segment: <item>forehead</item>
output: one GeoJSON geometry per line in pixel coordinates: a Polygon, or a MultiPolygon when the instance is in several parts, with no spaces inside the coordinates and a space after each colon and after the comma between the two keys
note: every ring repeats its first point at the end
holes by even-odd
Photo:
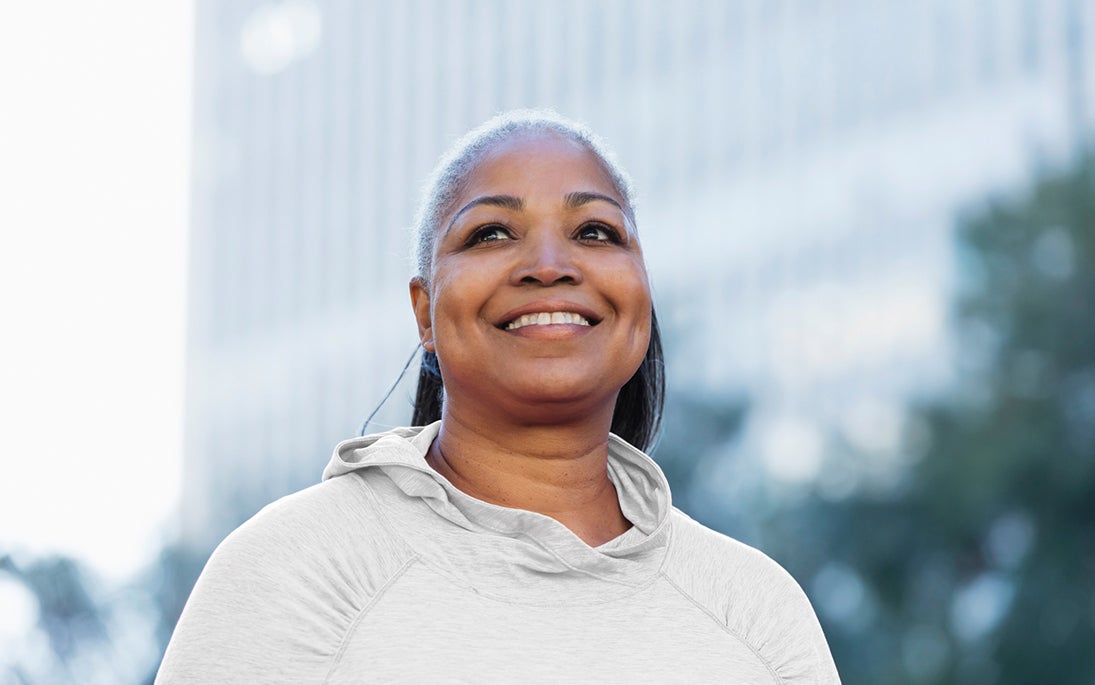
{"type": "Polygon", "coordinates": [[[621,204],[625,202],[600,158],[582,143],[554,132],[524,132],[509,136],[492,144],[470,168],[463,181],[455,205],[460,206],[459,200],[486,194],[506,194],[522,197],[538,194],[564,196],[568,193],[581,190],[601,192],[619,200],[621,204]]]}

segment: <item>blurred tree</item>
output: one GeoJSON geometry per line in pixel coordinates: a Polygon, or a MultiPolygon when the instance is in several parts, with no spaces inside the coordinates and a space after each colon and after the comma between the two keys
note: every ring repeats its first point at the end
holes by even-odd
{"type": "Polygon", "coordinates": [[[209,555],[212,550],[195,550],[180,544],[171,544],[162,549],[157,560],[147,571],[141,580],[141,584],[148,589],[154,601],[156,620],[156,639],[158,654],[153,667],[142,682],[146,685],[152,684],[171,636],[191,591],[209,555]]]}
{"type": "Polygon", "coordinates": [[[161,556],[161,560],[140,578],[119,583],[107,583],[93,575],[76,560],[65,556],[17,559],[9,555],[0,555],[0,613],[9,631],[15,627],[19,633],[0,635],[11,644],[0,643],[0,683],[48,685],[111,683],[151,683],[166,641],[186,597],[177,597],[192,585],[195,561],[169,548],[161,556]]]}
{"type": "Polygon", "coordinates": [[[703,509],[702,498],[704,462],[723,458],[725,449],[733,444],[739,435],[747,412],[746,400],[736,397],[717,397],[676,392],[668,395],[662,426],[662,435],[652,453],[669,482],[675,505],[694,516],[703,509]]]}
{"type": "Polygon", "coordinates": [[[107,638],[107,632],[101,608],[93,598],[89,581],[83,569],[72,559],[65,557],[52,557],[35,560],[24,568],[17,566],[9,556],[0,561],[0,567],[21,580],[36,597],[39,610],[38,625],[47,637],[50,647],[61,664],[69,664],[83,645],[104,643],[107,638]]]}
{"type": "Polygon", "coordinates": [[[1095,181],[1095,162],[1089,157],[1070,170],[1044,179],[1019,199],[993,201],[959,220],[961,286],[956,306],[957,374],[952,393],[909,411],[906,453],[913,454],[900,485],[882,490],[865,488],[836,503],[814,498],[792,515],[794,536],[772,531],[764,546],[806,582],[824,622],[841,674],[847,683],[1092,683],[1095,679],[1095,181]],[[803,544],[818,554],[795,549],[803,544]]]}
{"type": "Polygon", "coordinates": [[[0,571],[7,579],[13,579],[23,587],[28,597],[32,597],[35,608],[31,632],[20,639],[22,643],[7,650],[6,663],[0,664],[7,669],[7,683],[70,683],[83,682],[87,675],[84,670],[89,655],[107,651],[109,647],[108,611],[96,597],[94,584],[80,565],[72,558],[57,556],[37,559],[21,564],[6,555],[0,558],[0,571]]]}

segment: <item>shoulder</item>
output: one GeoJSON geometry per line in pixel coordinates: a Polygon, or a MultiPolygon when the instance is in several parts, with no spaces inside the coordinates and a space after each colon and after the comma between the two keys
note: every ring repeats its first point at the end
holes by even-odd
{"type": "Polygon", "coordinates": [[[236,580],[235,569],[249,568],[248,576],[258,573],[284,584],[307,576],[312,591],[323,588],[314,581],[323,580],[345,587],[366,589],[383,581],[385,570],[403,562],[410,552],[398,538],[391,534],[364,478],[356,473],[325,481],[271,503],[234,531],[221,543],[210,558],[203,576],[221,575],[221,580],[236,580]],[[371,579],[365,576],[378,570],[381,577],[371,579]]]}
{"type": "Polygon", "coordinates": [[[757,549],[697,523],[675,508],[672,512],[672,541],[663,574],[667,580],[732,634],[750,647],[786,683],[822,683],[839,682],[825,638],[809,600],[797,582],[777,563],[757,549]]]}
{"type": "Polygon", "coordinates": [[[672,511],[672,543],[665,573],[675,575],[705,597],[725,599],[734,590],[749,587],[755,596],[761,588],[772,593],[801,593],[798,584],[781,566],[759,550],[696,522],[675,507],[672,511]]]}
{"type": "MultiPolygon", "coordinates": [[[[366,552],[375,548],[360,543],[370,542],[374,544],[389,536],[379,504],[363,473],[351,473],[343,476],[332,478],[272,502],[230,534],[218,548],[215,554],[258,552],[267,555],[276,554],[277,550],[271,548],[271,543],[289,544],[322,551],[326,554],[342,552],[366,552]]],[[[287,559],[300,559],[300,554],[286,554],[287,559]]]]}
{"type": "Polygon", "coordinates": [[[158,682],[192,682],[196,680],[264,680],[275,671],[306,680],[326,668],[354,619],[413,556],[400,540],[389,533],[363,479],[353,474],[326,481],[272,503],[231,533],[211,555],[185,607],[166,654],[158,682]]]}

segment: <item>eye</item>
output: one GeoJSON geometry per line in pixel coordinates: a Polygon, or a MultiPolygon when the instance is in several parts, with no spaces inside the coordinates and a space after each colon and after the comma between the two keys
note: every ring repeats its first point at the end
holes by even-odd
{"type": "Polygon", "coordinates": [[[475,229],[465,242],[465,246],[474,246],[479,244],[513,239],[511,233],[504,226],[497,224],[488,224],[475,229]]]}
{"type": "Polygon", "coordinates": [[[585,241],[597,242],[620,243],[621,241],[619,233],[613,228],[605,224],[597,222],[591,222],[581,226],[578,230],[576,238],[585,241]]]}

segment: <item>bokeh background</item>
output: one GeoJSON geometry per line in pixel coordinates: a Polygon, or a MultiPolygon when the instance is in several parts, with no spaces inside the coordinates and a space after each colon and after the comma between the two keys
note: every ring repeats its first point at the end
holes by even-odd
{"type": "MultiPolygon", "coordinates": [[[[417,340],[407,297],[407,233],[421,182],[453,139],[501,109],[545,106],[586,122],[607,140],[637,183],[639,225],[666,340],[669,394],[664,434],[653,453],[672,482],[675,504],[703,523],[765,550],[797,578],[814,603],[846,683],[1095,683],[1095,163],[1088,154],[1095,103],[1095,5],[1081,0],[727,0],[552,2],[513,0],[196,0],[156,30],[186,37],[187,70],[131,84],[148,99],[186,108],[186,125],[164,130],[145,118],[108,143],[137,146],[174,135],[181,207],[152,202],[129,238],[96,250],[94,280],[140,264],[140,276],[117,293],[153,293],[118,321],[97,316],[56,329],[29,318],[4,366],[10,398],[38,430],[37,454],[5,453],[0,568],[0,673],[4,683],[149,683],[185,598],[213,546],[267,502],[317,481],[335,443],[354,434],[395,382],[369,427],[378,431],[409,421],[413,375],[395,383],[417,340]],[[44,387],[32,372],[35,349],[84,348],[105,330],[153,320],[167,310],[164,340],[116,337],[87,397],[131,374],[162,383],[129,386],[128,406],[151,405],[175,419],[106,411],[93,441],[71,427],[87,407],[19,402],[12,379],[44,387]],[[124,565],[104,556],[126,524],[96,526],[76,544],[35,544],[38,518],[66,526],[111,501],[126,503],[119,520],[155,526],[124,565]],[[174,356],[140,356],[140,350],[178,338],[179,370],[156,376],[174,356]],[[153,240],[175,223],[187,228],[176,243],[153,240]],[[185,97],[177,103],[155,89],[167,79],[185,97]]],[[[26,283],[46,282],[15,250],[5,284],[13,303],[31,302],[26,283]]],[[[135,203],[107,174],[68,179],[116,203],[135,203]]],[[[112,94],[91,88],[64,103],[81,112],[112,94]]],[[[63,305],[91,285],[45,268],[66,289],[63,305]]],[[[46,211],[38,260],[57,264],[46,211]]],[[[63,154],[112,149],[88,135],[63,154]]],[[[138,64],[165,44],[148,41],[125,56],[138,64]]],[[[74,189],[54,181],[54,201],[61,206],[74,189]]],[[[27,128],[8,124],[5,141],[13,146],[27,128]]]]}

